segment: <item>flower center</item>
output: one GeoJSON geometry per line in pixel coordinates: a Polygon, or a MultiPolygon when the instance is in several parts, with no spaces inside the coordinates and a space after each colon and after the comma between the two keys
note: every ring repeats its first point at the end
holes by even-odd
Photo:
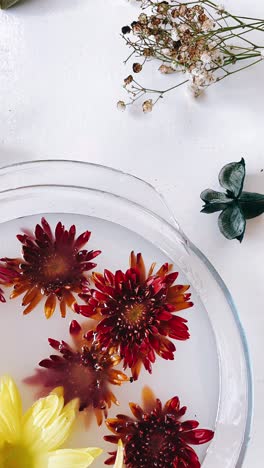
{"type": "Polygon", "coordinates": [[[124,315],[127,321],[128,322],[132,324],[136,324],[145,318],[146,312],[145,306],[141,303],[136,302],[126,307],[124,315]]]}
{"type": "Polygon", "coordinates": [[[33,458],[28,449],[22,446],[18,445],[13,445],[5,442],[3,446],[0,450],[0,464],[1,468],[34,468],[34,462],[33,458]]]}
{"type": "Polygon", "coordinates": [[[67,258],[59,254],[55,253],[54,254],[46,258],[46,262],[44,262],[42,271],[44,276],[49,280],[53,280],[57,279],[57,277],[62,275],[64,277],[68,274],[69,270],[69,263],[67,260],[67,258]]]}

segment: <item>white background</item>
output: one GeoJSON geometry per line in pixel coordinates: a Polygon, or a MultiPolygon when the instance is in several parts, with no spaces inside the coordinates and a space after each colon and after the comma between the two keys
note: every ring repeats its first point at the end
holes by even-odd
{"type": "MultiPolygon", "coordinates": [[[[182,88],[161,102],[152,114],[144,115],[136,108],[124,113],[118,112],[115,107],[116,100],[126,97],[121,86],[123,78],[131,72],[129,66],[125,69],[122,62],[128,51],[119,36],[120,27],[136,18],[137,8],[126,0],[21,0],[20,4],[6,12],[0,12],[0,165],[18,161],[51,157],[83,160],[105,164],[131,172],[151,182],[165,194],[184,231],[209,258],[227,283],[235,300],[247,335],[253,364],[255,387],[255,406],[252,437],[243,468],[263,468],[264,361],[264,216],[249,222],[242,245],[235,241],[226,241],[218,232],[216,215],[200,215],[201,202],[198,195],[205,187],[217,188],[217,173],[225,163],[245,157],[247,165],[246,189],[264,193],[264,119],[264,95],[263,91],[264,62],[212,87],[202,99],[194,100],[182,88]]],[[[226,0],[225,7],[247,16],[264,17],[263,0],[226,0]]],[[[150,67],[149,73],[141,77],[141,81],[149,86],[155,83],[150,67]]],[[[158,85],[166,87],[166,77],[159,77],[158,85]]]]}

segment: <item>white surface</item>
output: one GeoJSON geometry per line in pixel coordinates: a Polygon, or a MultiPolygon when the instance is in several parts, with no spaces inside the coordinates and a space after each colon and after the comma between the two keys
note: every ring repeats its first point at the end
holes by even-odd
{"type": "MultiPolygon", "coordinates": [[[[205,187],[217,188],[217,173],[226,162],[246,157],[247,166],[246,189],[264,192],[264,152],[263,148],[264,100],[263,85],[264,63],[213,86],[202,100],[192,100],[182,88],[173,96],[162,101],[153,113],[146,116],[134,109],[126,113],[119,113],[115,108],[116,101],[122,96],[121,81],[131,71],[121,63],[128,53],[119,35],[120,27],[136,16],[138,10],[125,0],[22,0],[18,6],[0,14],[0,160],[2,164],[25,160],[52,157],[80,159],[109,165],[131,172],[153,183],[166,195],[182,227],[195,244],[209,257],[231,290],[247,334],[253,365],[255,385],[255,410],[251,441],[243,468],[262,468],[264,369],[263,353],[264,329],[263,285],[264,277],[264,249],[263,244],[264,216],[249,222],[243,244],[225,240],[217,230],[216,216],[199,214],[201,203],[198,196],[205,187]]],[[[238,8],[235,0],[226,0],[225,6],[249,16],[264,17],[263,0],[251,2],[240,0],[238,8]]],[[[150,74],[145,80],[148,85],[153,78],[150,74]]]]}

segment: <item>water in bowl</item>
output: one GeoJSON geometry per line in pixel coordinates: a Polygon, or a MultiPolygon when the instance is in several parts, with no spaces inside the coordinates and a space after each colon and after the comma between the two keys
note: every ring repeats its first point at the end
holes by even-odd
{"type": "MultiPolygon", "coordinates": [[[[184,311],[180,311],[179,315],[187,319],[191,336],[190,340],[182,342],[173,340],[177,348],[174,361],[167,361],[158,357],[153,367],[152,376],[142,369],[138,382],[124,383],[122,387],[112,387],[120,403],[119,407],[113,405],[109,412],[110,418],[119,413],[131,414],[127,405],[130,401],[141,403],[141,389],[146,385],[150,386],[163,403],[177,394],[182,404],[188,407],[186,419],[198,419],[201,427],[213,429],[215,424],[219,393],[219,380],[217,352],[213,333],[210,323],[210,311],[206,311],[194,289],[191,287],[193,307],[184,311]]],[[[21,391],[25,408],[32,404],[37,389],[23,383],[24,379],[33,374],[38,362],[52,353],[47,341],[49,337],[61,340],[70,341],[68,329],[70,321],[77,316],[68,309],[66,319],[60,318],[59,307],[48,321],[43,314],[43,302],[27,316],[23,316],[20,297],[1,305],[0,326],[0,375],[9,374],[15,379],[21,391]]],[[[44,214],[53,229],[59,220],[68,228],[75,223],[78,234],[89,229],[92,233],[89,243],[89,249],[102,250],[102,254],[96,259],[97,266],[95,270],[101,272],[106,268],[112,271],[120,269],[124,271],[128,268],[128,261],[131,250],[142,253],[147,267],[154,261],[160,266],[166,262],[172,263],[164,253],[147,240],[119,225],[96,218],[78,215],[56,214],[44,214]]],[[[80,417],[73,434],[67,445],[72,447],[101,446],[105,452],[94,464],[94,468],[103,468],[107,452],[115,449],[113,445],[103,441],[103,436],[109,433],[104,423],[99,429],[94,418],[88,430],[80,417]]],[[[23,229],[33,229],[40,220],[42,215],[16,219],[2,224],[0,232],[0,257],[20,257],[20,244],[15,236],[23,229]]],[[[188,280],[175,263],[174,270],[179,272],[177,283],[188,284],[188,280]]],[[[206,446],[195,448],[202,461],[206,452],[206,446]]],[[[78,315],[78,321],[82,321],[78,315]]]]}

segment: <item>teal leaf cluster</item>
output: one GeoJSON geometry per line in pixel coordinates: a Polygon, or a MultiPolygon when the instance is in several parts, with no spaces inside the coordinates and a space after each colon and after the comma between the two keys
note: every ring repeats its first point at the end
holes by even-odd
{"type": "Polygon", "coordinates": [[[227,239],[236,239],[241,242],[244,236],[247,220],[261,215],[264,211],[264,195],[256,193],[243,191],[244,182],[246,173],[245,162],[243,157],[240,162],[233,162],[226,165],[222,168],[219,174],[219,184],[225,189],[225,193],[216,191],[209,189],[204,190],[201,195],[204,205],[201,211],[208,214],[221,211],[218,220],[218,225],[221,232],[227,239]]]}

